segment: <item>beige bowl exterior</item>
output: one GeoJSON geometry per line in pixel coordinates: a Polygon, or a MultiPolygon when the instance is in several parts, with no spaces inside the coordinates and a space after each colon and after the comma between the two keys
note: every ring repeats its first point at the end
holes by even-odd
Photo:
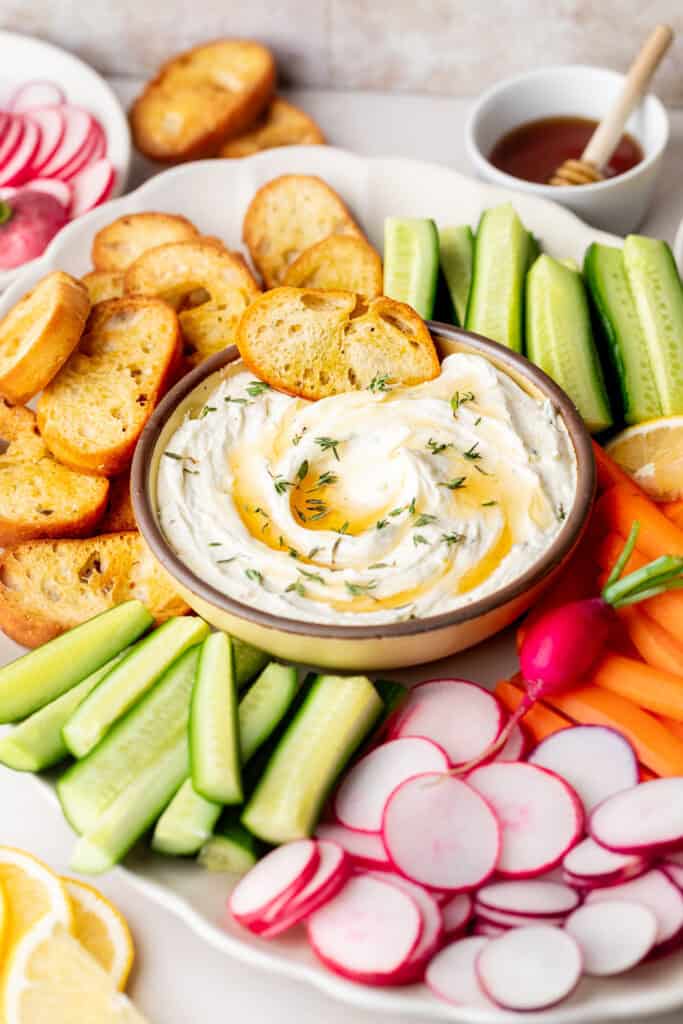
{"type": "Polygon", "coordinates": [[[285,660],[343,671],[377,671],[409,667],[449,656],[472,646],[500,631],[527,610],[571,555],[585,528],[595,489],[595,467],[590,438],[579,415],[569,398],[544,374],[524,358],[491,341],[447,325],[432,323],[430,329],[442,357],[457,351],[468,351],[483,355],[515,379],[527,392],[550,399],[560,411],[575,451],[577,463],[577,488],[574,502],[562,530],[543,557],[511,584],[484,598],[446,614],[383,626],[337,626],[282,618],[233,600],[205,583],[174,555],[159,527],[156,499],[156,483],[159,463],[168,442],[188,411],[203,405],[220,378],[222,370],[239,356],[235,346],[215,355],[182,379],[161,402],[147,425],[135,452],[131,480],[132,497],[137,523],[154,556],[172,577],[174,585],[190,606],[210,624],[285,660]]]}

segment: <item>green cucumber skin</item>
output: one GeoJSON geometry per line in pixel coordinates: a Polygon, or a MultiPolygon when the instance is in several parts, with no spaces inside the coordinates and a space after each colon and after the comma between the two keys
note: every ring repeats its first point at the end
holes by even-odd
{"type": "Polygon", "coordinates": [[[86,757],[72,765],[57,782],[57,793],[65,816],[76,832],[85,833],[92,831],[106,808],[181,735],[187,736],[190,697],[195,675],[199,649],[195,647],[181,655],[150,691],[118,721],[104,738],[86,757]]]}
{"type": "Polygon", "coordinates": [[[648,350],[663,415],[683,414],[683,288],[670,248],[665,242],[630,234],[626,239],[623,250],[624,264],[648,350]]]}
{"type": "Polygon", "coordinates": [[[471,284],[474,253],[474,235],[469,225],[444,228],[439,231],[440,256],[440,264],[449,292],[455,316],[455,323],[461,325],[465,322],[471,284]]]}
{"type": "Polygon", "coordinates": [[[67,747],[76,758],[83,758],[98,744],[116,721],[121,717],[161,678],[172,662],[189,648],[203,641],[210,631],[208,625],[197,617],[172,617],[134,647],[129,656],[101,681],[100,685],[81,703],[64,727],[63,736],[67,747]]]}
{"type": "Polygon", "coordinates": [[[271,662],[252,685],[239,703],[238,714],[242,764],[248,763],[254,754],[270,737],[282,721],[292,705],[297,693],[297,673],[295,668],[271,662]]]}
{"type": "Polygon", "coordinates": [[[237,687],[241,689],[257,677],[270,661],[270,655],[246,642],[231,636],[232,643],[235,674],[237,687]]]}
{"type": "Polygon", "coordinates": [[[196,791],[189,776],[182,784],[156,823],[152,839],[152,849],[159,853],[177,856],[187,856],[196,854],[211,835],[221,813],[221,804],[208,800],[196,791]]]}
{"type": "Polygon", "coordinates": [[[66,692],[142,636],[153,623],[153,618],[141,602],[135,600],[126,602],[106,611],[17,659],[0,669],[0,723],[13,722],[27,717],[66,692]]]}
{"type": "Polygon", "coordinates": [[[365,677],[341,677],[320,675],[315,678],[274,751],[241,817],[241,822],[251,832],[264,841],[276,844],[310,835],[325,801],[340,774],[356,750],[374,726],[382,711],[382,702],[371,682],[365,677]]]}
{"type": "Polygon", "coordinates": [[[237,693],[231,638],[223,632],[214,632],[206,639],[200,648],[196,676],[191,697],[189,723],[190,759],[192,782],[198,795],[221,804],[240,804],[243,799],[237,693]]]}
{"type": "Polygon", "coordinates": [[[613,423],[601,367],[592,334],[587,298],[581,275],[544,253],[538,258],[529,272],[527,280],[527,356],[569,394],[592,434],[606,429],[613,423]]]}
{"type": "Polygon", "coordinates": [[[624,421],[633,424],[660,416],[662,409],[646,340],[639,320],[633,295],[626,272],[622,250],[594,242],[585,253],[584,274],[590,296],[606,342],[605,346],[619,390],[624,421]]]}
{"type": "Polygon", "coordinates": [[[81,702],[117,664],[125,658],[131,648],[127,648],[79,683],[14,727],[8,735],[0,739],[0,762],[15,770],[34,772],[40,772],[58,763],[70,755],[62,736],[62,727],[81,702]]]}
{"type": "Polygon", "coordinates": [[[198,863],[208,871],[243,875],[254,866],[261,855],[261,844],[238,821],[215,830],[215,834],[205,842],[199,853],[198,863]]]}
{"type": "Polygon", "coordinates": [[[409,305],[425,320],[432,318],[436,297],[439,268],[439,244],[438,231],[434,221],[427,218],[409,218],[389,217],[385,219],[384,236],[384,295],[409,305]],[[398,251],[402,243],[412,247],[411,279],[407,289],[398,279],[405,270],[396,261],[398,251]],[[399,238],[403,232],[404,239],[399,238]]]}

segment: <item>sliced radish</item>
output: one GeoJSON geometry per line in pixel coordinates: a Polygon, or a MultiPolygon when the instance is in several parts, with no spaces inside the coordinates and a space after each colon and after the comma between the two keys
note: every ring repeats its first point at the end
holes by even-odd
{"type": "Polygon", "coordinates": [[[373,869],[390,869],[390,863],[381,836],[351,830],[342,825],[331,823],[320,823],[316,830],[316,837],[338,843],[352,858],[357,866],[373,869]]]}
{"type": "Polygon", "coordinates": [[[521,1011],[539,1010],[553,1006],[568,996],[578,984],[582,969],[581,952],[575,940],[563,930],[543,925],[535,925],[511,930],[501,937],[491,940],[478,954],[475,967],[480,984],[488,996],[497,1004],[506,1009],[521,1011]]]}
{"type": "Polygon", "coordinates": [[[262,917],[275,902],[281,899],[292,898],[310,881],[317,870],[320,858],[318,844],[309,839],[288,843],[274,849],[262,859],[237,883],[229,898],[229,909],[236,920],[246,923],[255,918],[262,917]]]}
{"type": "Polygon", "coordinates": [[[427,772],[446,772],[449,767],[449,761],[443,750],[430,740],[416,737],[409,737],[385,743],[376,748],[356,763],[347,775],[338,790],[334,802],[334,812],[340,823],[354,829],[367,832],[378,832],[381,828],[384,808],[389,797],[395,788],[410,777],[427,772]]]}
{"type": "Polygon", "coordinates": [[[526,736],[521,727],[517,725],[513,729],[503,747],[499,750],[494,759],[496,761],[517,761],[523,758],[527,745],[526,736]]]}
{"type": "Polygon", "coordinates": [[[382,837],[390,860],[398,872],[418,883],[432,889],[465,891],[483,884],[495,870],[500,851],[500,826],[488,803],[466,783],[452,776],[435,773],[426,773],[403,782],[392,794],[386,806],[383,820],[382,837]]]}
{"type": "Polygon", "coordinates": [[[50,179],[39,178],[24,182],[22,186],[22,191],[37,191],[46,193],[52,196],[67,210],[70,208],[72,195],[69,185],[57,179],[50,179]]]}
{"type": "Polygon", "coordinates": [[[520,916],[549,917],[565,915],[575,910],[580,901],[578,894],[567,885],[538,880],[524,881],[515,881],[490,883],[479,890],[476,895],[476,909],[485,908],[494,911],[510,913],[520,916]]]}
{"type": "Polygon", "coordinates": [[[60,176],[63,169],[67,167],[81,154],[85,147],[92,145],[92,140],[95,122],[91,115],[86,111],[76,107],[64,106],[60,110],[64,119],[64,133],[61,141],[52,157],[41,169],[41,176],[46,177],[60,176]]]}
{"type": "Polygon", "coordinates": [[[40,129],[36,123],[27,119],[24,125],[24,132],[20,143],[0,170],[0,185],[19,185],[30,176],[32,164],[40,142],[41,136],[40,129]]]}
{"type": "Polygon", "coordinates": [[[422,887],[394,873],[387,873],[383,875],[371,875],[398,887],[407,893],[415,902],[421,913],[423,925],[421,936],[403,972],[403,981],[407,983],[418,980],[423,976],[425,966],[441,945],[444,935],[444,924],[442,912],[435,898],[422,887]]]}
{"type": "Polygon", "coordinates": [[[474,937],[456,941],[441,950],[430,962],[425,975],[425,981],[434,994],[447,1002],[461,1006],[492,1006],[491,1002],[484,992],[479,983],[475,967],[477,958],[488,942],[485,937],[474,937]]]}
{"type": "Polygon", "coordinates": [[[463,764],[479,755],[496,739],[502,728],[505,716],[502,707],[493,694],[472,682],[456,679],[430,680],[414,687],[408,700],[394,724],[390,738],[410,736],[421,736],[432,740],[444,749],[453,765],[463,764]]]}
{"type": "Polygon", "coordinates": [[[662,870],[654,869],[636,879],[621,884],[593,890],[586,897],[585,905],[608,902],[623,901],[641,903],[653,912],[657,920],[657,930],[656,941],[657,945],[668,942],[680,935],[683,928],[683,895],[677,887],[662,870]]]}
{"type": "Polygon", "coordinates": [[[616,794],[605,801],[593,812],[589,821],[589,832],[598,843],[613,851],[625,853],[662,853],[680,846],[683,842],[683,777],[668,777],[655,779],[638,785],[629,790],[616,794]]]}
{"type": "Polygon", "coordinates": [[[41,132],[40,142],[33,159],[31,170],[32,176],[39,176],[43,168],[53,157],[63,138],[65,130],[65,120],[59,107],[46,107],[32,110],[27,118],[37,124],[41,132]]]}
{"type": "Polygon", "coordinates": [[[71,161],[55,173],[55,176],[64,181],[70,181],[81,171],[85,169],[91,164],[95,162],[99,144],[99,137],[96,129],[96,125],[93,123],[91,132],[85,144],[78,152],[71,161]]]}
{"type": "Polygon", "coordinates": [[[50,81],[33,81],[21,85],[12,95],[7,105],[9,109],[16,112],[33,110],[33,108],[64,104],[67,98],[60,86],[50,81]]]}
{"type": "Polygon", "coordinates": [[[109,161],[103,158],[92,164],[73,178],[70,182],[73,195],[71,214],[73,218],[77,217],[87,212],[106,200],[112,191],[115,181],[115,170],[109,161]]]}
{"type": "Polygon", "coordinates": [[[473,899],[468,893],[460,893],[441,904],[444,929],[446,938],[453,939],[461,935],[469,922],[473,914],[473,899]]]}
{"type": "Polygon", "coordinates": [[[615,901],[597,905],[582,906],[572,913],[565,923],[565,929],[576,941],[581,951],[584,973],[595,976],[610,976],[630,970],[643,960],[654,947],[657,933],[657,919],[651,909],[637,902],[615,901]]]}
{"type": "Polygon", "coordinates": [[[273,938],[304,920],[336,895],[345,883],[351,872],[351,859],[347,852],[339,845],[330,841],[318,840],[319,863],[316,871],[308,883],[293,896],[283,901],[278,901],[276,910],[265,913],[266,927],[257,929],[263,938],[273,938]]]}
{"type": "Polygon", "coordinates": [[[683,866],[677,863],[665,859],[661,864],[661,868],[667,875],[670,879],[679,889],[683,890],[683,866]]]}
{"type": "Polygon", "coordinates": [[[475,902],[475,913],[478,920],[504,928],[525,927],[534,924],[541,924],[562,927],[567,915],[534,915],[497,911],[482,907],[475,902]]]}
{"type": "Polygon", "coordinates": [[[636,755],[629,741],[619,732],[608,727],[593,725],[582,725],[561,730],[544,739],[528,757],[528,762],[551,770],[567,781],[578,794],[587,814],[610,795],[638,785],[639,771],[636,755]]]}
{"type": "Polygon", "coordinates": [[[505,934],[509,930],[509,926],[498,925],[481,918],[476,918],[472,930],[472,935],[478,937],[495,938],[505,934]]]}
{"type": "Polygon", "coordinates": [[[337,896],[310,917],[307,925],[310,944],[317,957],[334,972],[356,981],[377,985],[402,983],[404,970],[419,942],[423,926],[420,911],[414,900],[403,890],[377,877],[359,875],[351,878],[337,896]]]}
{"type": "Polygon", "coordinates": [[[467,781],[491,806],[500,822],[503,832],[501,853],[497,866],[499,874],[511,878],[526,878],[541,874],[554,867],[580,838],[583,830],[584,816],[580,801],[570,786],[552,772],[538,766],[520,762],[494,762],[477,768],[467,776],[467,781]]]}
{"type": "Polygon", "coordinates": [[[647,869],[648,863],[645,858],[635,855],[617,854],[602,847],[589,837],[570,850],[563,860],[563,868],[569,879],[569,884],[579,884],[585,886],[598,886],[621,882],[636,877],[647,869]]]}
{"type": "Polygon", "coordinates": [[[8,120],[0,140],[0,170],[2,170],[6,164],[11,158],[22,140],[25,128],[23,119],[12,115],[8,120]]]}

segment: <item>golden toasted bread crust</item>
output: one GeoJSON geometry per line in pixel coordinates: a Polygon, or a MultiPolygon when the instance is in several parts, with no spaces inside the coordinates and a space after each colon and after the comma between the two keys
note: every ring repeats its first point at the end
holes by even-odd
{"type": "Polygon", "coordinates": [[[106,271],[93,271],[80,278],[88,291],[91,305],[111,299],[123,297],[124,291],[124,272],[106,271]]]}
{"type": "Polygon", "coordinates": [[[304,175],[283,175],[268,182],[256,192],[247,210],[243,225],[243,237],[253,261],[268,287],[275,287],[283,283],[288,267],[307,249],[330,235],[349,235],[361,238],[365,237],[342,199],[320,177],[304,175]]]}
{"type": "Polygon", "coordinates": [[[242,134],[224,144],[220,149],[219,156],[227,158],[236,158],[245,157],[264,150],[291,145],[308,145],[325,144],[325,139],[319,125],[304,111],[280,97],[276,96],[254,124],[242,134]]]}
{"type": "Polygon", "coordinates": [[[57,271],[47,275],[7,313],[0,323],[0,395],[15,404],[25,404],[51,381],[77,345],[83,331],[90,307],[90,302],[87,289],[81,282],[67,274],[57,271]]]}
{"type": "Polygon", "coordinates": [[[113,476],[128,468],[138,438],[154,407],[176,373],[181,349],[181,338],[177,315],[167,303],[151,298],[128,297],[100,303],[93,309],[80,345],[39,399],[37,411],[39,429],[49,448],[60,461],[82,472],[113,476]]]}
{"type": "Polygon", "coordinates": [[[252,372],[278,390],[314,401],[341,392],[366,389],[380,375],[395,383],[411,385],[436,377],[440,370],[439,358],[425,323],[411,307],[386,297],[375,298],[367,305],[352,292],[282,287],[265,293],[247,309],[240,323],[237,342],[243,360],[252,372]]]}
{"type": "Polygon", "coordinates": [[[276,76],[275,63],[271,52],[258,43],[246,40],[224,39],[195,47],[167,61],[133,104],[130,114],[132,133],[138,149],[151,159],[171,163],[215,155],[223,143],[245,131],[262,112],[273,95],[276,76]]]}
{"type": "Polygon", "coordinates": [[[378,252],[365,240],[349,235],[331,235],[304,251],[289,267],[285,275],[284,284],[295,287],[352,291],[369,301],[382,294],[383,282],[382,262],[378,252]]]}
{"type": "Polygon", "coordinates": [[[130,491],[130,473],[125,473],[111,479],[110,483],[109,500],[105,515],[100,525],[100,532],[105,533],[125,532],[138,529],[133,510],[130,491]]]}
{"type": "Polygon", "coordinates": [[[122,216],[100,230],[94,237],[92,247],[92,261],[96,269],[101,271],[124,272],[147,250],[172,242],[193,240],[199,237],[199,230],[184,216],[157,212],[144,212],[122,216]]]}

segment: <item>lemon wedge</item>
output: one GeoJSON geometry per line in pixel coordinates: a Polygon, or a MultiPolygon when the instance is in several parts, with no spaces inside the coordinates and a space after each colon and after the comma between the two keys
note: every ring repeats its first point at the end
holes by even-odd
{"type": "Polygon", "coordinates": [[[683,415],[654,419],[625,429],[607,444],[606,451],[650,496],[659,501],[669,501],[683,498],[683,415]]]}
{"type": "Polygon", "coordinates": [[[63,878],[63,882],[70,897],[74,920],[73,933],[80,943],[108,973],[119,990],[124,990],[133,962],[134,956],[134,945],[127,922],[120,912],[94,887],[75,879],[63,878]]]}

